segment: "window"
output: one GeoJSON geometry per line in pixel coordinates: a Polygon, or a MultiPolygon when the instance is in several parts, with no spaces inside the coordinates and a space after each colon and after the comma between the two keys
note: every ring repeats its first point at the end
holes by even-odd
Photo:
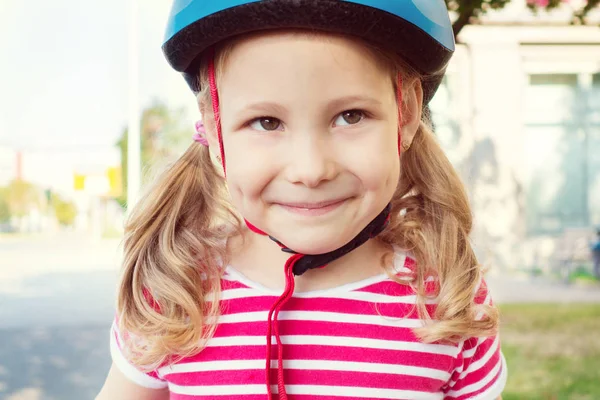
{"type": "Polygon", "coordinates": [[[523,172],[526,189],[526,204],[527,226],[530,234],[559,233],[563,228],[587,226],[599,223],[600,203],[600,139],[599,135],[600,121],[599,114],[600,104],[600,80],[598,75],[580,74],[537,74],[529,76],[529,83],[526,90],[525,131],[526,167],[523,172]]]}
{"type": "Polygon", "coordinates": [[[590,223],[596,226],[600,226],[600,73],[595,73],[592,78],[592,82],[589,99],[588,118],[588,135],[587,139],[588,155],[587,161],[588,165],[588,175],[589,185],[588,196],[590,208],[590,223]]]}

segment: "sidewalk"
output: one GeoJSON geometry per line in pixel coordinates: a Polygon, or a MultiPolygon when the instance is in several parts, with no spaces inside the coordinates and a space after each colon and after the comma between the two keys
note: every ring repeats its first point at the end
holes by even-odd
{"type": "Polygon", "coordinates": [[[120,257],[120,240],[94,241],[84,237],[72,235],[63,235],[55,237],[0,237],[0,400],[52,400],[93,399],[98,392],[110,365],[109,342],[109,330],[114,314],[114,304],[120,257]]]}
{"type": "Polygon", "coordinates": [[[490,289],[494,302],[498,304],[509,303],[600,303],[600,286],[586,287],[551,281],[543,277],[538,277],[534,278],[530,277],[515,275],[487,274],[486,280],[490,289]]]}
{"type": "Polygon", "coordinates": [[[7,400],[90,400],[95,398],[103,383],[111,363],[109,351],[109,324],[45,328],[35,327],[16,329],[0,330],[0,399],[7,400]]]}
{"type": "Polygon", "coordinates": [[[117,270],[120,264],[122,247],[120,239],[103,239],[95,240],[79,234],[70,233],[51,236],[0,236],[0,282],[9,279],[28,277],[48,273],[77,272],[99,270],[117,270]]]}
{"type": "Polygon", "coordinates": [[[84,237],[72,235],[62,235],[54,237],[14,238],[0,240],[0,320],[0,328],[14,328],[26,326],[54,326],[96,324],[112,317],[116,285],[120,263],[120,240],[108,240],[94,241],[84,237]]]}

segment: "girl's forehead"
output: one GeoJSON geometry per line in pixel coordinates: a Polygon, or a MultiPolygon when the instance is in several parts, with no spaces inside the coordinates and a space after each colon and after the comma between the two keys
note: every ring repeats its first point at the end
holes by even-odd
{"type": "MultiPolygon", "coordinates": [[[[287,88],[294,84],[312,85],[318,82],[327,86],[357,86],[374,85],[375,81],[388,80],[390,76],[389,70],[380,64],[377,58],[368,54],[360,44],[345,38],[335,37],[325,40],[302,36],[267,36],[246,41],[231,49],[223,69],[223,80],[237,85],[254,86],[259,83],[252,80],[270,83],[284,84],[287,88]]],[[[301,86],[296,90],[302,90],[301,86]]]]}
{"type": "Polygon", "coordinates": [[[286,59],[291,61],[290,67],[300,67],[304,65],[315,65],[320,61],[329,68],[352,70],[353,69],[368,69],[388,74],[394,69],[389,56],[360,39],[344,35],[328,33],[319,31],[295,30],[287,30],[265,31],[242,36],[222,45],[220,61],[224,73],[235,63],[235,69],[242,69],[246,66],[255,65],[270,66],[286,59]]]}
{"type": "Polygon", "coordinates": [[[237,38],[221,47],[217,58],[217,84],[222,102],[227,110],[245,110],[248,104],[258,101],[273,104],[284,104],[290,109],[327,108],[341,99],[356,98],[379,98],[386,104],[396,101],[395,88],[397,74],[386,57],[363,41],[344,35],[296,30],[264,32],[237,38]]]}

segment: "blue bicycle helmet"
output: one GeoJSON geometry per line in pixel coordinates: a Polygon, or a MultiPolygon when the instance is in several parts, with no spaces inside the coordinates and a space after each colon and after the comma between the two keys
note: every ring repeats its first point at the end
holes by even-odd
{"type": "Polygon", "coordinates": [[[200,56],[210,47],[222,41],[238,35],[263,30],[294,28],[306,29],[351,35],[364,39],[381,48],[396,52],[410,65],[423,75],[424,101],[428,103],[440,84],[455,47],[453,31],[444,0],[202,0],[174,0],[167,26],[165,41],[162,47],[167,60],[175,70],[182,72],[191,89],[196,93],[200,90],[198,76],[200,56]]]}

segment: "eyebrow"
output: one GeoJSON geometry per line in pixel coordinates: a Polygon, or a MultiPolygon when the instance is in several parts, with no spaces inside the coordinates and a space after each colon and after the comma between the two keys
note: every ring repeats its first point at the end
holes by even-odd
{"type": "Polygon", "coordinates": [[[279,104],[272,102],[259,102],[255,103],[252,103],[243,107],[244,111],[251,111],[263,113],[270,113],[274,112],[281,115],[286,113],[286,109],[279,104]]]}
{"type": "MultiPolygon", "coordinates": [[[[358,103],[367,104],[373,106],[381,106],[381,101],[373,97],[356,95],[349,96],[346,96],[335,99],[329,102],[326,108],[335,109],[341,108],[345,105],[351,103],[358,103]]],[[[259,102],[255,103],[252,103],[244,107],[244,111],[251,111],[268,113],[275,112],[281,115],[286,113],[286,108],[277,103],[271,102],[259,102]]]]}
{"type": "Polygon", "coordinates": [[[372,106],[381,106],[381,101],[373,97],[356,95],[350,95],[352,96],[347,96],[336,99],[331,101],[328,105],[328,107],[333,109],[340,108],[349,103],[357,103],[366,104],[372,106]]]}

